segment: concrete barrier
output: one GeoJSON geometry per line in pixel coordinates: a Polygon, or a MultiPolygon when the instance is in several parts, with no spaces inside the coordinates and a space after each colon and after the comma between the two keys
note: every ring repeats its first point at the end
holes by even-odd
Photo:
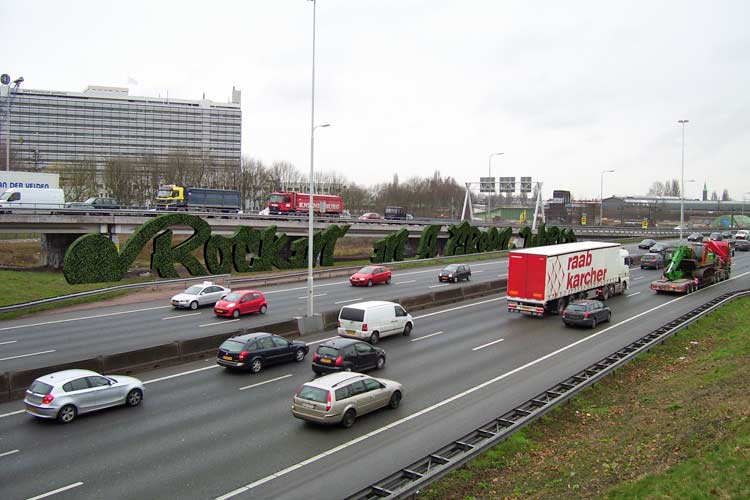
{"type": "Polygon", "coordinates": [[[9,394],[9,399],[22,399],[26,390],[35,379],[47,374],[70,369],[86,369],[98,372],[102,372],[103,370],[100,357],[83,360],[27,370],[13,372],[9,372],[5,374],[8,378],[9,394]]]}
{"type": "Polygon", "coordinates": [[[10,401],[10,393],[9,376],[6,372],[0,375],[0,403],[10,401]]]}
{"type": "Polygon", "coordinates": [[[489,282],[483,282],[485,283],[480,283],[469,285],[462,287],[463,293],[465,299],[477,297],[485,295],[489,293],[492,289],[489,282]]]}
{"type": "Polygon", "coordinates": [[[285,321],[271,324],[247,330],[246,334],[255,331],[259,331],[271,333],[284,336],[298,336],[300,335],[298,323],[299,322],[295,319],[285,321]]]}
{"type": "Polygon", "coordinates": [[[180,361],[180,350],[179,342],[170,342],[172,343],[111,355],[101,356],[102,370],[106,373],[117,373],[127,375],[136,372],[145,371],[170,365],[177,361],[180,361]]]}
{"type": "Polygon", "coordinates": [[[437,306],[449,303],[458,301],[463,300],[463,292],[462,287],[450,288],[452,289],[441,290],[433,292],[433,303],[437,306]]]}
{"type": "Polygon", "coordinates": [[[225,340],[231,337],[244,332],[232,332],[230,333],[217,334],[211,336],[186,340],[178,342],[181,362],[193,361],[198,359],[202,359],[207,357],[216,356],[217,349],[225,340]]]}
{"type": "Polygon", "coordinates": [[[323,313],[323,322],[325,330],[331,329],[338,326],[338,318],[339,310],[330,311],[323,313]]]}
{"type": "Polygon", "coordinates": [[[432,293],[420,295],[401,298],[394,300],[401,305],[409,312],[415,311],[428,308],[434,306],[434,297],[432,293]]]}

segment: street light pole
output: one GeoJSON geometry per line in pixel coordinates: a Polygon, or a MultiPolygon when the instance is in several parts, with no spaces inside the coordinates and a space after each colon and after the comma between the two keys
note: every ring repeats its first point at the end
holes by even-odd
{"type": "Polygon", "coordinates": [[[684,164],[685,142],[685,124],[690,122],[684,118],[683,120],[677,120],[682,126],[682,149],[681,172],[680,212],[679,240],[683,240],[684,220],[684,164]]]}
{"type": "Polygon", "coordinates": [[[24,77],[20,77],[13,82],[14,85],[12,89],[11,87],[8,75],[3,74],[2,77],[2,83],[7,85],[8,93],[6,97],[7,101],[7,106],[6,117],[7,121],[6,142],[6,171],[9,171],[10,142],[11,138],[11,105],[12,97],[17,91],[20,84],[24,81],[24,77]]]}
{"type": "MultiPolygon", "coordinates": [[[[488,174],[490,178],[492,178],[491,161],[492,157],[497,156],[505,154],[501,152],[499,153],[493,153],[489,155],[488,162],[488,174]]],[[[490,222],[491,212],[491,197],[494,193],[494,188],[493,191],[488,197],[487,212],[487,221],[490,222]]]]}
{"type": "Polygon", "coordinates": [[[605,173],[611,173],[616,171],[614,170],[605,170],[601,172],[600,191],[600,213],[599,226],[601,227],[603,224],[603,178],[605,173]]]}
{"type": "Polygon", "coordinates": [[[307,316],[313,316],[314,309],[313,302],[313,258],[314,246],[313,231],[314,209],[314,155],[315,111],[315,52],[316,0],[308,0],[313,2],[312,48],[312,66],[311,89],[311,116],[310,161],[309,181],[308,232],[308,266],[307,289],[307,316]]]}

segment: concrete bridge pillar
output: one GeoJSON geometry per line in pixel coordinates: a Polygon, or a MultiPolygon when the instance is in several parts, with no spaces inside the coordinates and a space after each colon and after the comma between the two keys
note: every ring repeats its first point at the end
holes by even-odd
{"type": "Polygon", "coordinates": [[[55,269],[62,269],[64,256],[67,249],[81,234],[41,234],[41,266],[46,267],[51,267],[55,269]]]}

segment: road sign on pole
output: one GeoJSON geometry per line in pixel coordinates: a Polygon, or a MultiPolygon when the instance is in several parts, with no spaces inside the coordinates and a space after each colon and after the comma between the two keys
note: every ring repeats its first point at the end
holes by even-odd
{"type": "Polygon", "coordinates": [[[480,193],[495,193],[495,177],[480,177],[480,193]]]}

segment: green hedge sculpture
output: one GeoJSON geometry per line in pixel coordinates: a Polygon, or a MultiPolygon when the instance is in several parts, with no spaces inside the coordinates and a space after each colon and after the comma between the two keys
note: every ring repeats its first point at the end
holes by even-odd
{"type": "Polygon", "coordinates": [[[437,256],[438,252],[438,237],[442,226],[438,224],[429,225],[424,228],[421,235],[417,250],[417,258],[420,259],[433,258],[437,256]]]}
{"type": "Polygon", "coordinates": [[[373,252],[370,258],[371,263],[380,263],[402,261],[404,260],[404,254],[405,246],[408,241],[409,235],[409,231],[405,228],[397,231],[384,238],[378,240],[374,243],[373,252]]]}

